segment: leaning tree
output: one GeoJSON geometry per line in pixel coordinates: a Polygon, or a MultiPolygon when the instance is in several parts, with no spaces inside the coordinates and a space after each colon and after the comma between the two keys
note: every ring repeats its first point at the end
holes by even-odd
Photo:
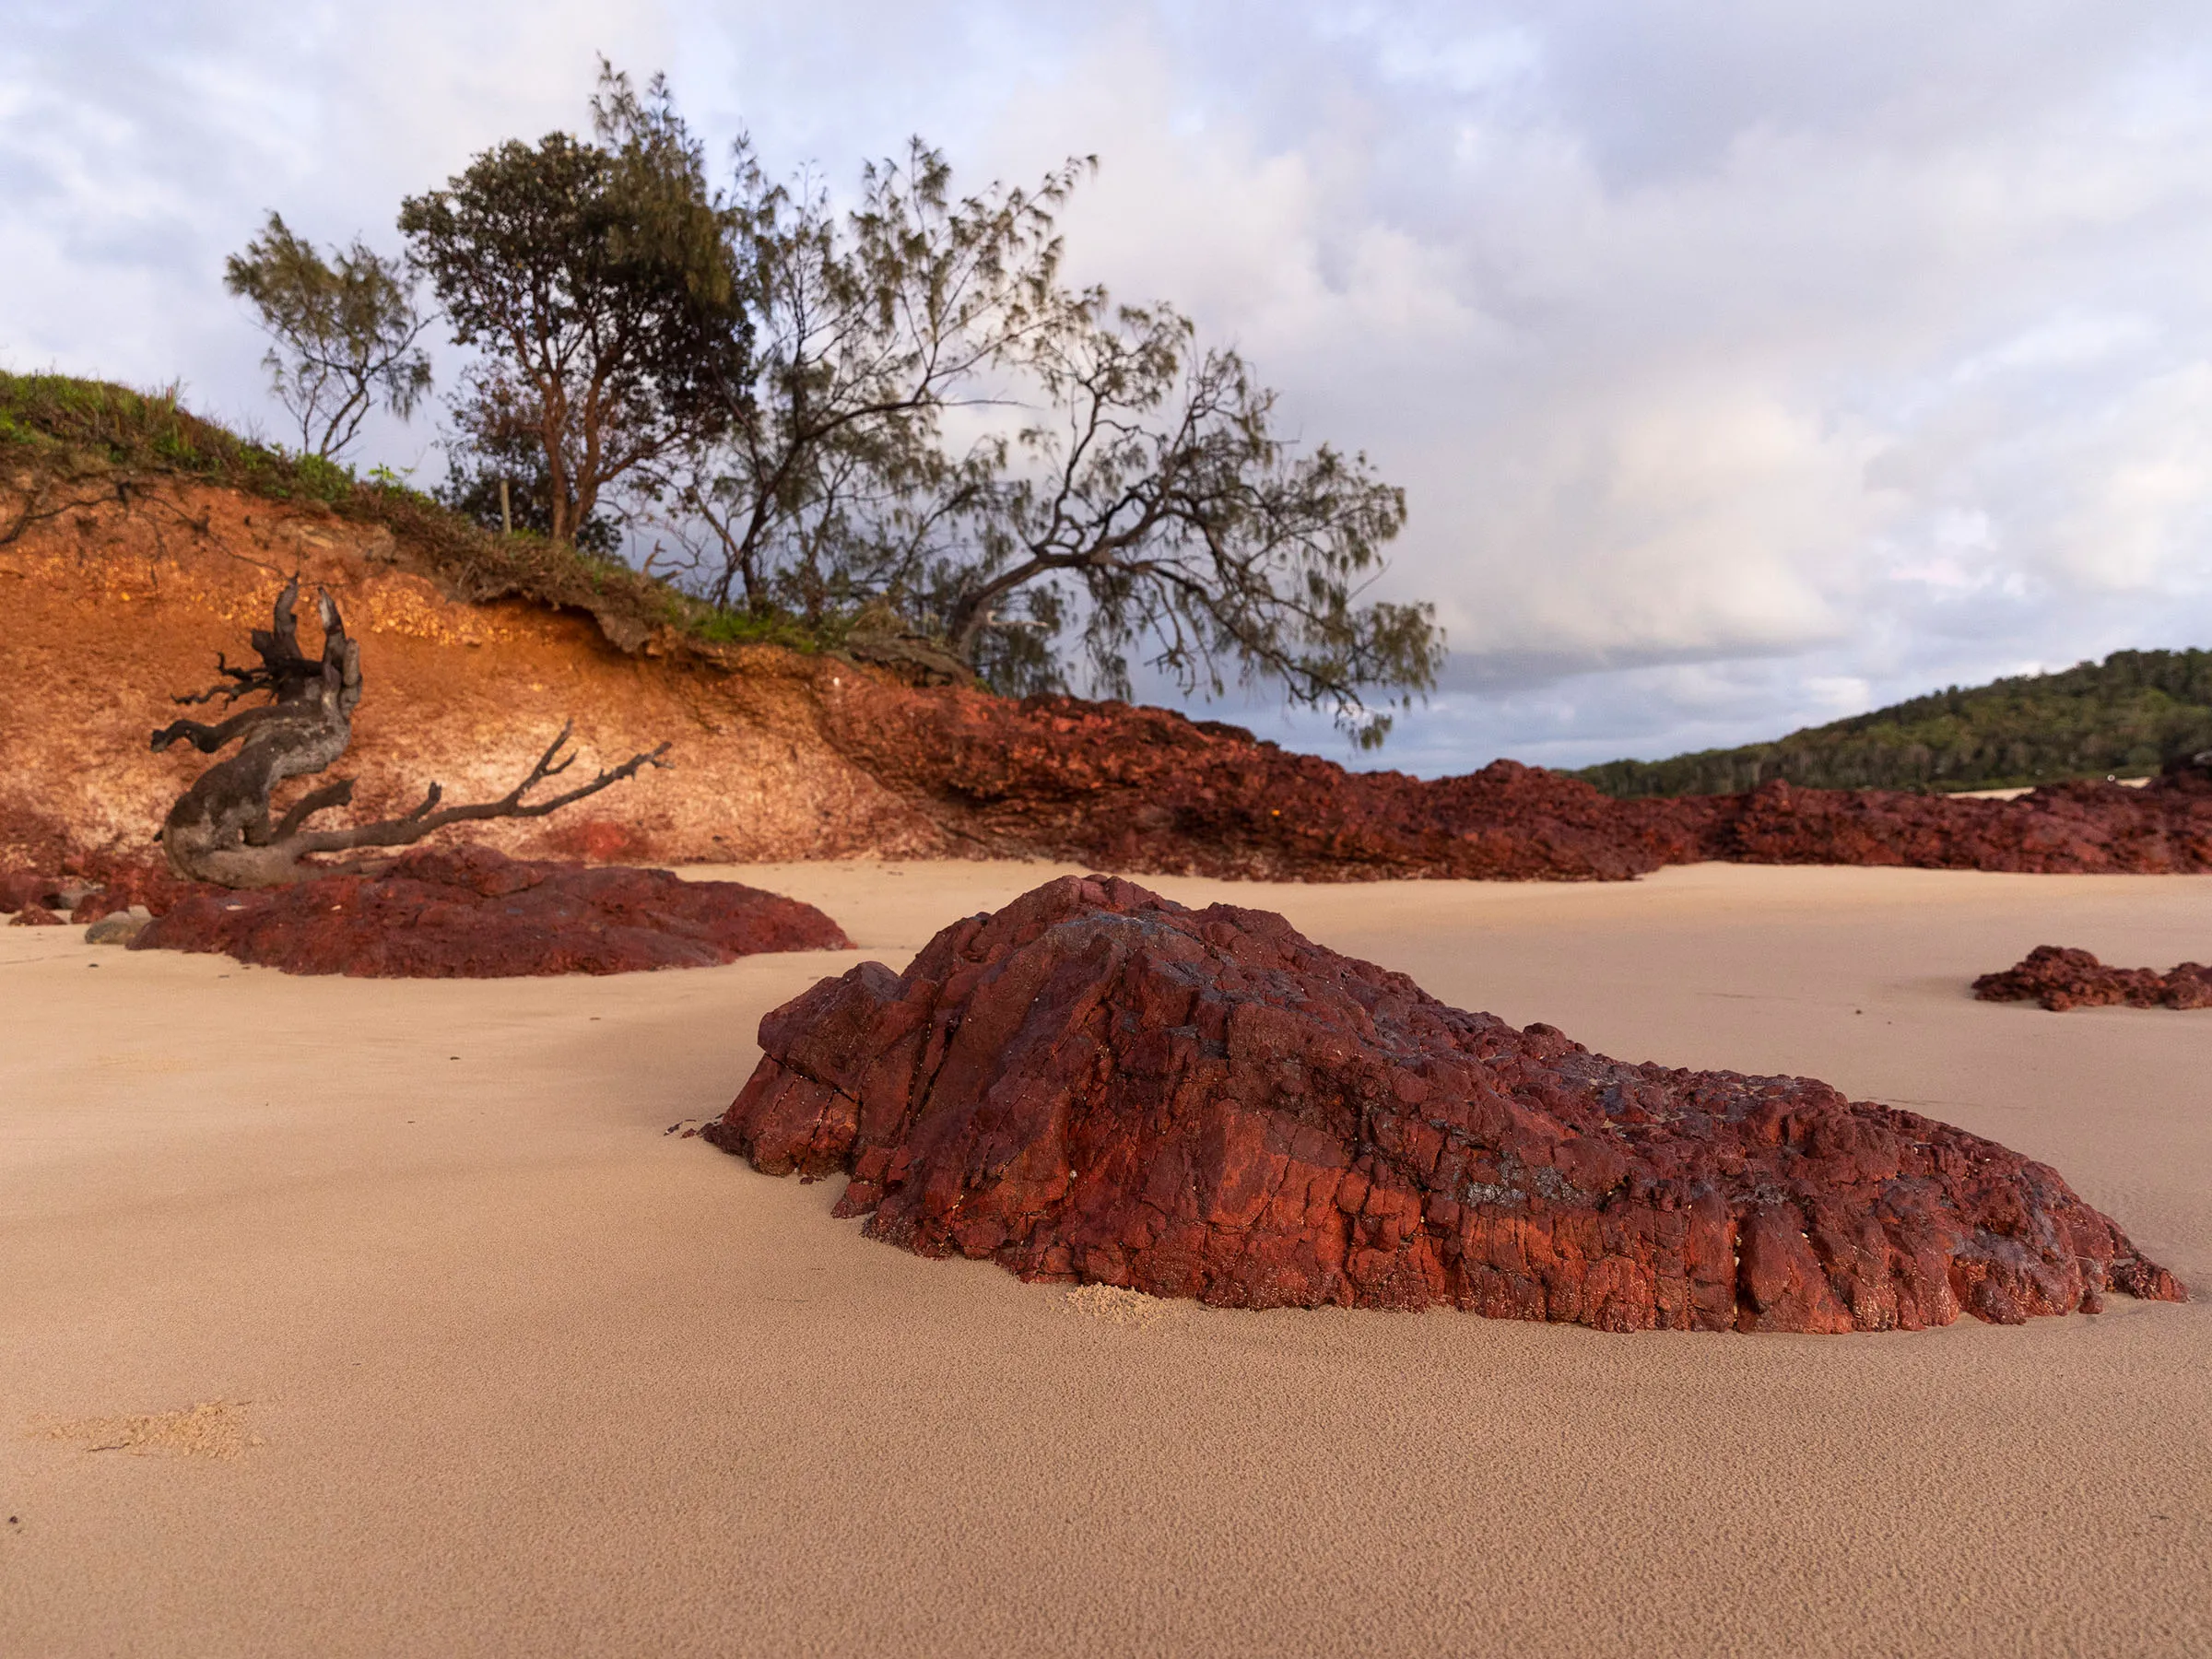
{"type": "Polygon", "coordinates": [[[182,740],[205,754],[217,754],[237,740],[239,751],[206,771],[171,809],[159,836],[171,867],[179,877],[234,888],[267,887],[363,867],[359,861],[334,865],[307,863],[312,855],[405,846],[456,822],[544,817],[663,762],[666,742],[559,794],[532,802],[529,793],[573,766],[574,753],[563,754],[573,725],[567,724],[516,787],[495,801],[441,807],[442,789],[433,782],[418,806],[398,818],[335,830],[310,830],[309,818],[352,801],[353,781],[338,779],[309,791],[272,822],[272,794],[287,780],[322,772],[339,759],[350,743],[352,713],[363,692],[359,644],[347,634],[336,603],[322,589],[317,601],[325,640],[319,658],[304,655],[296,629],[299,579],[295,574],[274,601],[272,628],[250,635],[260,664],[234,668],[218,653],[222,684],[173,700],[188,706],[264,694],[270,700],[213,724],[182,718],[151,735],[156,753],[182,740]]]}

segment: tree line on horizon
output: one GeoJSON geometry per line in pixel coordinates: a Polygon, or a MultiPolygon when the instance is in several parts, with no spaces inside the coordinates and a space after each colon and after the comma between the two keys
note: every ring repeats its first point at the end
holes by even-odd
{"type": "Polygon", "coordinates": [[[440,323],[469,359],[446,399],[449,472],[436,497],[486,527],[608,553],[629,533],[653,544],[644,567],[712,604],[732,628],[793,617],[807,625],[885,611],[1010,694],[1084,686],[1126,698],[1138,662],[1190,691],[1219,696],[1230,679],[1274,682],[1291,703],[1328,708],[1364,747],[1382,741],[1390,706],[1432,688],[1444,646],[1430,606],[1366,598],[1406,515],[1405,497],[1359,453],[1296,443],[1279,429],[1276,399],[1236,349],[1202,344],[1191,321],[1170,304],[1127,305],[1064,278],[1057,215],[1096,160],[1073,158],[1028,190],[999,185],[960,195],[943,154],[922,143],[862,169],[853,204],[841,211],[815,173],[772,178],[741,134],[722,182],[657,76],[642,89],[604,63],[588,139],[562,133],[493,145],[442,186],[405,199],[395,219],[406,252],[387,257],[359,240],[325,256],[274,212],[225,273],[270,337],[271,388],[298,425],[300,453],[338,460],[376,406],[407,418],[431,391],[425,332],[440,323]]]}
{"type": "Polygon", "coordinates": [[[2117,651],[2105,659],[2047,674],[2006,677],[1979,688],[1945,689],[1768,742],[1646,761],[1621,759],[1575,772],[1610,795],[1624,798],[1739,793],[1775,779],[1812,787],[1950,792],[2031,785],[2083,777],[2133,777],[2155,773],[2169,762],[2212,749],[2212,650],[2117,651]]]}

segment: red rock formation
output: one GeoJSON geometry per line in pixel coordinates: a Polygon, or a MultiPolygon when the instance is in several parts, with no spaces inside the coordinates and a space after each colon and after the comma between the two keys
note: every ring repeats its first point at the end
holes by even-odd
{"type": "Polygon", "coordinates": [[[182,898],[136,936],[130,948],[218,952],[296,973],[379,977],[483,978],[716,965],[757,952],[850,947],[838,924],[811,906],[732,882],[687,882],[665,871],[511,860],[488,848],[418,849],[376,876],[330,876],[286,888],[236,892],[208,890],[182,898]]]}
{"type": "Polygon", "coordinates": [[[2169,776],[2138,789],[2107,782],[2077,782],[2046,786],[2017,800],[2002,801],[1889,792],[1811,790],[1775,782],[1736,796],[1691,798],[1667,804],[1681,813],[1685,829],[1703,814],[1699,838],[1703,856],[1737,862],[1883,865],[2043,873],[2155,873],[2212,870],[2212,794],[2192,778],[2169,776]]]}
{"type": "Polygon", "coordinates": [[[73,920],[84,924],[139,905],[157,917],[164,914],[182,900],[196,896],[212,898],[225,896],[228,890],[211,885],[180,879],[165,866],[106,860],[85,862],[85,875],[96,877],[100,885],[82,898],[74,908],[73,920]]]}
{"type": "Polygon", "coordinates": [[[31,905],[51,909],[58,894],[59,881],[30,870],[0,871],[0,912],[18,912],[31,905]]]}
{"type": "Polygon", "coordinates": [[[2187,961],[2162,974],[2154,970],[2109,968],[2086,950],[2042,945],[2009,970],[1982,975],[1972,982],[1976,997],[1989,1001],[2031,1000],[2054,1012],[2081,1006],[2124,1006],[2180,1009],[2212,1008],[2212,968],[2187,961]]]}
{"type": "Polygon", "coordinates": [[[0,912],[33,907],[82,924],[138,906],[159,917],[182,899],[194,895],[219,896],[226,889],[180,879],[165,867],[108,857],[70,854],[62,859],[63,873],[57,875],[25,869],[0,872],[0,912]]]}
{"type": "Polygon", "coordinates": [[[2103,783],[2056,784],[2011,802],[1888,792],[1806,790],[1776,781],[1742,795],[1618,801],[1580,780],[1504,760],[1462,777],[1426,781],[1394,772],[1350,773],[1318,757],[1290,753],[1236,730],[1160,711],[1050,697],[1014,702],[972,692],[860,685],[827,710],[826,733],[843,754],[974,845],[998,853],[1076,859],[1121,869],[1257,878],[1343,879],[1414,877],[1534,879],[1621,879],[1673,864],[1707,859],[2022,871],[2156,873],[2212,870],[2212,792],[2170,777],[2141,790],[2103,783]]]}
{"type": "Polygon", "coordinates": [[[2177,1301],[2185,1292],[2049,1168],[1946,1124],[1843,1097],[1819,1081],[1630,1065],[1591,1053],[1556,1030],[1447,1008],[1405,977],[1313,946],[1272,913],[1218,905],[1194,912],[1121,880],[1064,878],[938,934],[902,976],[876,962],[819,984],[762,1020],[760,1066],[708,1137],[769,1173],[851,1174],[838,1214],[868,1215],[870,1234],[924,1253],[993,1257],[1025,1277],[1100,1282],[1231,1306],[1432,1306],[1599,1326],[1841,1332],[1946,1324],[1962,1310],[2000,1324],[2098,1307],[2105,1288],[2177,1301]]]}

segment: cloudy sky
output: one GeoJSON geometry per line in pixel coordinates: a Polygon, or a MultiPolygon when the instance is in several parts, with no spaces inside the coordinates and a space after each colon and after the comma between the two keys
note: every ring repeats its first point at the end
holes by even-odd
{"type": "MultiPolygon", "coordinates": [[[[1256,362],[1299,432],[1366,451],[1411,497],[1387,592],[1435,600],[1453,650],[1441,694],[1404,722],[1382,761],[1434,775],[1507,755],[1559,765],[1750,740],[1917,693],[2138,646],[2212,644],[2212,10],[2193,3],[1729,3],[1012,5],[583,3],[0,0],[0,364],[183,386],[208,413],[277,428],[260,383],[260,338],[220,285],[221,264],[271,206],[322,241],[365,233],[394,252],[395,206],[499,138],[581,125],[599,53],[641,75],[665,67],[693,126],[716,143],[743,125],[771,163],[817,162],[835,181],[917,132],[946,147],[965,180],[1030,180],[1066,154],[1096,152],[1103,166],[1067,215],[1071,273],[1130,298],[1168,297],[1256,362]]],[[[379,432],[371,457],[442,476],[431,422],[379,432]]],[[[1326,724],[1286,724],[1261,707],[1231,716],[1341,757],[1326,724]]]]}

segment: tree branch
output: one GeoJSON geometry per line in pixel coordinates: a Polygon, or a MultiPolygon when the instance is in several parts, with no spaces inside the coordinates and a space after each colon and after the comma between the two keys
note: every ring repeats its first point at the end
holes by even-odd
{"type": "Polygon", "coordinates": [[[575,761],[574,752],[560,756],[572,733],[572,721],[564,726],[521,782],[499,800],[438,809],[442,788],[433,782],[421,804],[402,818],[339,830],[307,833],[295,838],[299,854],[408,845],[453,823],[512,818],[541,818],[631,777],[648,766],[661,768],[670,745],[665,742],[654,750],[637,754],[619,766],[603,771],[587,783],[537,803],[524,798],[537,785],[568,771],[575,761]]]}
{"type": "Polygon", "coordinates": [[[350,715],[361,694],[359,645],[347,636],[337,606],[326,592],[318,596],[325,642],[320,661],[300,654],[295,612],[297,577],[288,582],[272,607],[272,626],[252,635],[263,663],[256,668],[222,668],[234,683],[186,701],[265,691],[274,700],[213,725],[182,719],[151,735],[156,751],[183,741],[210,755],[241,739],[238,752],[208,768],[170,810],[159,837],[172,869],[184,877],[236,888],[277,885],[325,872],[328,867],[303,862],[315,853],[411,844],[453,823],[497,818],[544,817],[663,762],[669,745],[638,755],[578,787],[535,801],[530,793],[572,768],[571,724],[565,725],[519,784],[498,800],[441,808],[441,791],[434,783],[417,808],[396,819],[320,832],[304,828],[312,816],[352,802],[352,781],[337,779],[310,791],[271,825],[270,795],[286,779],[322,772],[340,758],[350,741],[350,715]]]}

